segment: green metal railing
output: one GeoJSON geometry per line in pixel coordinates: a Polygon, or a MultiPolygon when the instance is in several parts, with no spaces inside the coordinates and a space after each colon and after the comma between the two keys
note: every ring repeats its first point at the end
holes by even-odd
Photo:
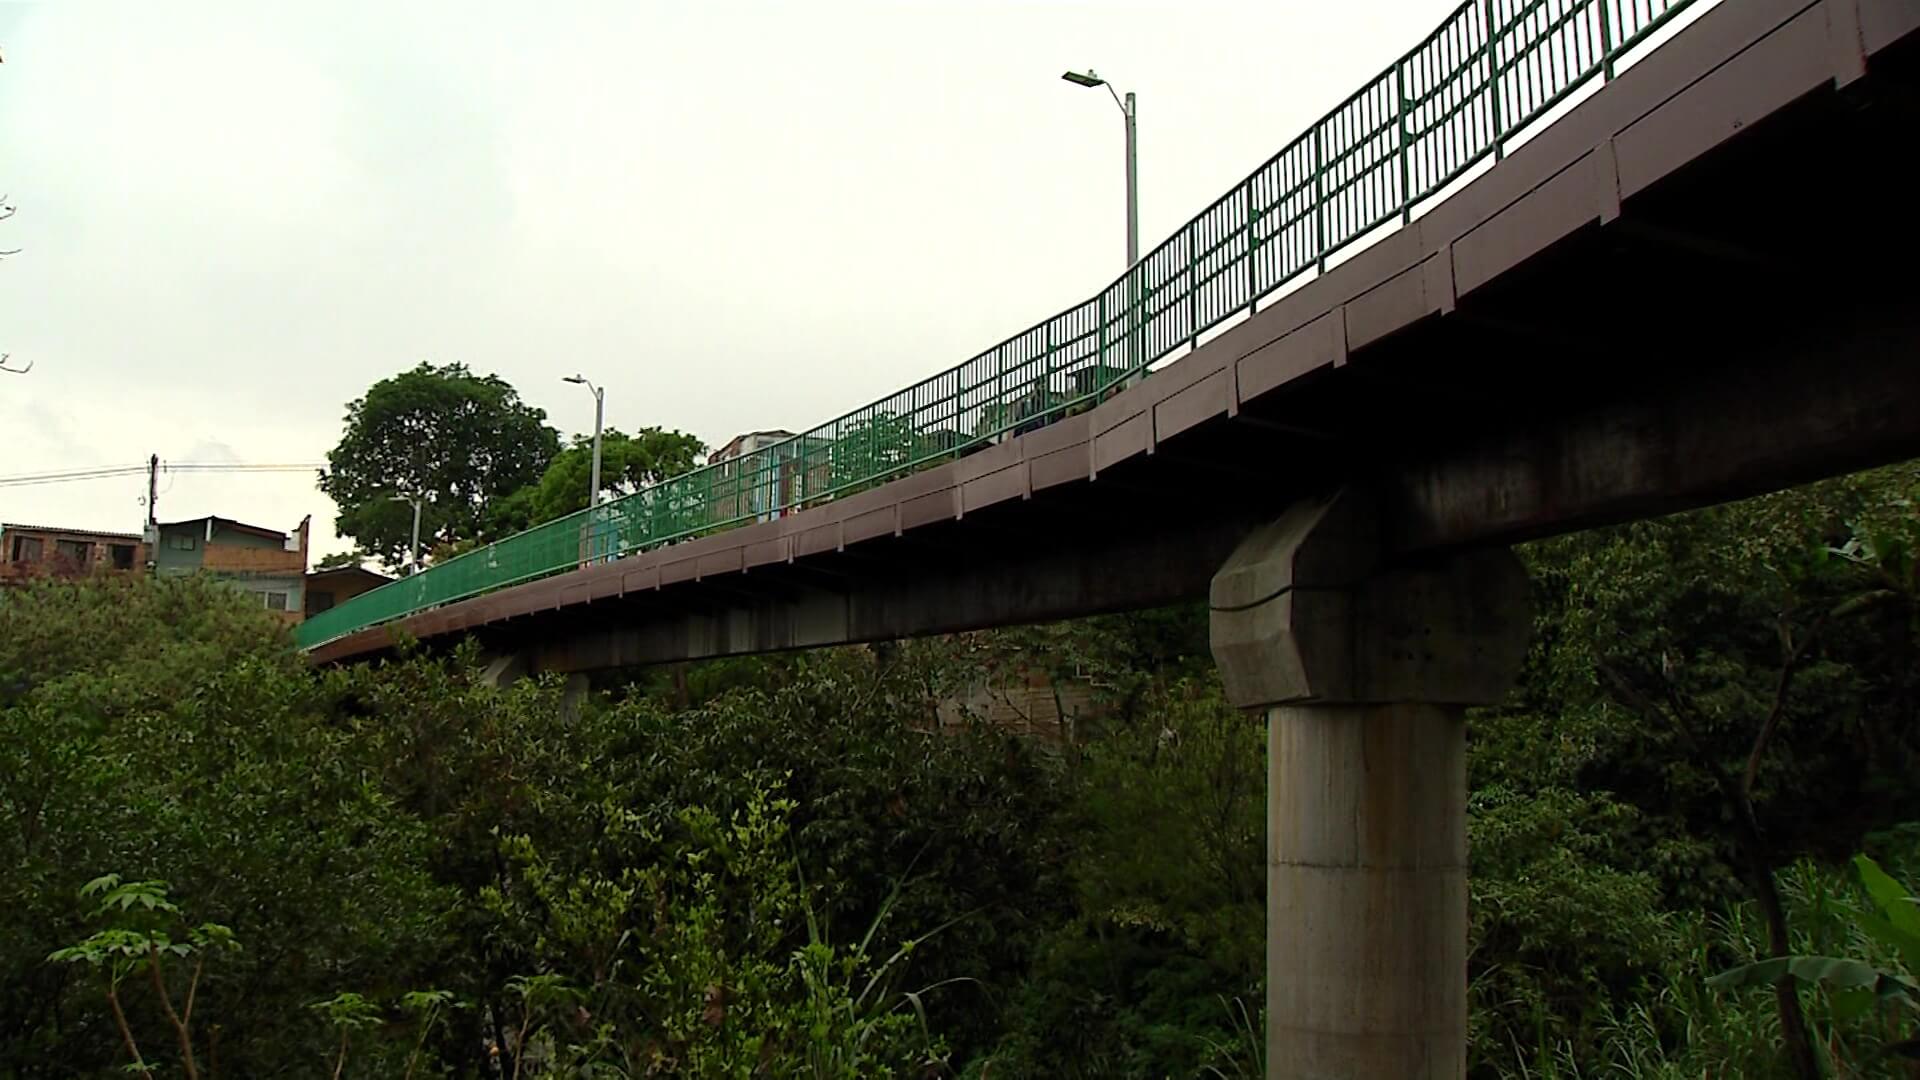
{"type": "Polygon", "coordinates": [[[1259,298],[1309,272],[1324,271],[1329,257],[1378,229],[1411,220],[1415,208],[1489,157],[1500,158],[1507,140],[1593,80],[1612,78],[1615,62],[1695,0],[1464,0],[1434,32],[1095,296],[946,371],[780,444],[701,468],[590,510],[557,519],[362,594],[303,622],[296,635],[303,648],[446,603],[657,546],[790,513],[878,484],[1087,407],[1224,321],[1257,308],[1259,298]]]}

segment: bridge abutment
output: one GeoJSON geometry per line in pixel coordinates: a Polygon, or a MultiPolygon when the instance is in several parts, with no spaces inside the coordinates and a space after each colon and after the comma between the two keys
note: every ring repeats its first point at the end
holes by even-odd
{"type": "Polygon", "coordinates": [[[1524,660],[1529,630],[1528,582],[1519,561],[1506,549],[1480,549],[1402,565],[1385,564],[1379,519],[1365,495],[1353,491],[1298,505],[1245,539],[1211,584],[1212,646],[1230,699],[1239,707],[1263,709],[1269,726],[1268,867],[1268,1077],[1457,1079],[1465,1072],[1467,895],[1465,709],[1502,700],[1524,660]]]}

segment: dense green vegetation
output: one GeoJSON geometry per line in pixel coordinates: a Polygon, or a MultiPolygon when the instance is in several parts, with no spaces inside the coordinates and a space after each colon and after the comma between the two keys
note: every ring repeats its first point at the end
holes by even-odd
{"type": "MultiPolygon", "coordinates": [[[[1206,652],[1205,612],[1191,607],[948,639],[631,673],[572,705],[552,679],[482,686],[473,654],[413,655],[380,666],[314,673],[293,654],[284,630],[216,585],[190,580],[46,583],[0,595],[0,1077],[117,1076],[137,1056],[153,1076],[766,1076],[1173,1077],[1257,1075],[1264,957],[1264,730],[1223,703],[1206,652]],[[935,704],[982,678],[1014,678],[1035,666],[1094,685],[1102,709],[1063,746],[935,721],[935,704]]],[[[1540,623],[1526,677],[1505,706],[1472,717],[1472,1070],[1476,1077],[1902,1076],[1915,1026],[1915,907],[1887,883],[1920,880],[1920,606],[1914,560],[1920,469],[1902,466],[1714,510],[1531,545],[1540,623]],[[1775,953],[1801,959],[1742,969],[1775,953]]]]}

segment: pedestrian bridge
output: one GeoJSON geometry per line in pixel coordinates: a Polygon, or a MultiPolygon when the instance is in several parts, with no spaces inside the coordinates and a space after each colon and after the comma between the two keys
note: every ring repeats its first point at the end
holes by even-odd
{"type": "Polygon", "coordinates": [[[1893,181],[1913,127],[1906,0],[1465,0],[1443,23],[1098,293],[953,367],[792,439],[500,540],[354,598],[301,624],[297,641],[319,663],[388,651],[397,631],[425,640],[476,633],[494,649],[534,647],[541,666],[570,670],[939,632],[1104,611],[1197,596],[1239,538],[1302,494],[1361,479],[1382,494],[1399,552],[1501,542],[1750,493],[1914,452],[1913,388],[1902,347],[1909,305],[1882,295],[1895,279],[1869,265],[1912,265],[1907,198],[1893,181]]]}
{"type": "Polygon", "coordinates": [[[1532,621],[1514,541],[1710,503],[1920,454],[1920,217],[1912,213],[1911,148],[1920,125],[1920,0],[1519,0],[1468,0],[1431,34],[1098,294],[955,367],[787,442],[520,534],[356,598],[303,624],[300,640],[318,664],[380,655],[404,635],[439,643],[477,635],[499,671],[596,669],[988,627],[1208,596],[1214,654],[1230,701],[1263,713],[1269,735],[1267,1049],[1270,1077],[1463,1077],[1467,1018],[1467,708],[1501,702],[1522,666],[1532,621]]]}

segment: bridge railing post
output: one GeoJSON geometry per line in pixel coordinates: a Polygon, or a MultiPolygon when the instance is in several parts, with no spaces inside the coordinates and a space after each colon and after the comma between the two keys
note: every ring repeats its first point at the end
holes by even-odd
{"type": "Polygon", "coordinates": [[[1597,13],[1599,25],[1598,29],[1599,45],[1601,52],[1603,82],[1610,82],[1614,75],[1614,66],[1612,21],[1612,0],[1593,0],[1597,13]]]}
{"type": "Polygon", "coordinates": [[[1485,21],[1485,42],[1483,46],[1487,62],[1487,91],[1489,103],[1491,129],[1490,136],[1495,160],[1500,161],[1504,157],[1503,141],[1502,98],[1500,74],[1500,62],[1498,44],[1504,30],[1495,16],[1495,6],[1498,0],[1482,0],[1480,7],[1485,21]]]}
{"type": "MultiPolygon", "coordinates": [[[[1127,320],[1128,324],[1127,373],[1120,380],[1122,387],[1130,387],[1145,366],[1146,344],[1143,311],[1146,300],[1145,270],[1151,254],[1130,266],[1127,276],[1128,286],[1127,320]]],[[[1104,392],[1108,387],[1100,384],[1099,389],[1104,392]]]]}
{"type": "Polygon", "coordinates": [[[1187,313],[1190,350],[1198,350],[1199,325],[1198,301],[1199,297],[1200,242],[1206,231],[1202,226],[1207,219],[1202,218],[1186,230],[1186,242],[1188,261],[1186,280],[1187,286],[1187,313]]]}
{"type": "Polygon", "coordinates": [[[1313,129],[1314,169],[1314,255],[1317,272],[1322,273],[1326,270],[1327,250],[1325,187],[1325,174],[1324,121],[1315,124],[1313,129]]]}
{"type": "Polygon", "coordinates": [[[1408,60],[1404,59],[1395,65],[1397,106],[1399,173],[1399,188],[1402,224],[1410,223],[1413,205],[1412,182],[1412,155],[1409,143],[1411,127],[1410,122],[1410,104],[1407,82],[1408,60]]]}
{"type": "Polygon", "coordinates": [[[1108,290],[1104,290],[1099,294],[1097,317],[1098,322],[1097,351],[1097,371],[1102,371],[1106,368],[1107,350],[1107,333],[1108,327],[1107,300],[1108,290]]]}

